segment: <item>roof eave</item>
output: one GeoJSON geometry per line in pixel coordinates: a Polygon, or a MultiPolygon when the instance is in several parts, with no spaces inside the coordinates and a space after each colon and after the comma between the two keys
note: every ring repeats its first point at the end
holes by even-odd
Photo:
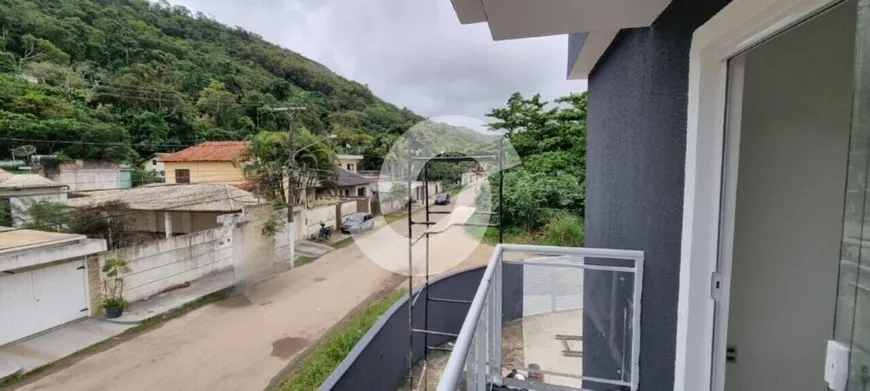
{"type": "Polygon", "coordinates": [[[672,0],[551,0],[544,2],[521,0],[451,0],[458,18],[462,24],[487,22],[493,40],[503,40],[569,34],[569,42],[567,75],[569,79],[586,79],[621,29],[645,27],[649,27],[668,6],[672,0]]]}

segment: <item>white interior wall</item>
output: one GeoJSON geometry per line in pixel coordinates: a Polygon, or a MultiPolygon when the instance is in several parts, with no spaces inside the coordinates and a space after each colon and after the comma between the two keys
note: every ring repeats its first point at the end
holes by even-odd
{"type": "Polygon", "coordinates": [[[855,4],[851,3],[823,15],[745,54],[746,58],[730,304],[727,345],[736,347],[736,362],[726,363],[726,391],[756,390],[775,391],[823,390],[825,343],[832,335],[834,317],[851,107],[855,21],[855,4]]]}

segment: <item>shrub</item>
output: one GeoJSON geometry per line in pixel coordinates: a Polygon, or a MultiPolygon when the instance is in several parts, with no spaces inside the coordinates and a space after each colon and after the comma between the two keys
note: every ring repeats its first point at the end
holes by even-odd
{"type": "Polygon", "coordinates": [[[559,246],[582,247],[584,240],[584,223],[582,219],[571,214],[561,212],[552,215],[539,236],[537,241],[541,244],[559,246]]]}

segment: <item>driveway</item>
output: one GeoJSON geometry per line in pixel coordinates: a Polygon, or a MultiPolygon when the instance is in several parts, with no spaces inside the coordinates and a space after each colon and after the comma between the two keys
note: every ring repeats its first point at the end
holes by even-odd
{"type": "MultiPolygon", "coordinates": [[[[370,261],[355,243],[325,255],[313,263],[279,275],[265,282],[247,289],[244,294],[202,308],[105,351],[94,354],[72,365],[23,386],[20,390],[55,390],[74,391],[111,390],[115,391],[156,390],[261,390],[296,356],[323,336],[328,329],[369,298],[392,289],[399,283],[406,283],[406,278],[392,273],[370,261]]],[[[398,257],[385,263],[407,266],[407,239],[384,246],[397,249],[385,255],[398,257]]],[[[491,248],[482,245],[470,254],[459,268],[486,262],[491,248]]],[[[377,231],[407,232],[407,222],[403,219],[377,231]]],[[[464,236],[451,235],[453,241],[471,240],[464,236]]],[[[415,218],[423,219],[418,212],[415,218]]]]}

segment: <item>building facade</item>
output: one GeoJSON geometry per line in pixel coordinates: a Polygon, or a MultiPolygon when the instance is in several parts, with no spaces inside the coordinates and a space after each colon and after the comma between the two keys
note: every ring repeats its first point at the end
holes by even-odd
{"type": "MultiPolygon", "coordinates": [[[[862,390],[870,362],[870,319],[864,270],[867,251],[865,206],[870,133],[870,84],[870,2],[863,0],[682,0],[558,2],[536,3],[452,0],[461,23],[487,23],[494,40],[568,34],[568,78],[588,79],[587,168],[585,246],[644,251],[639,390],[862,390]]],[[[624,322],[620,304],[630,300],[627,288],[603,273],[587,272],[584,277],[583,376],[607,379],[629,365],[612,332],[624,322]]],[[[608,389],[592,380],[585,380],[583,389],[608,389]]]]}
{"type": "Polygon", "coordinates": [[[247,148],[247,143],[243,141],[213,141],[199,144],[171,154],[163,154],[162,159],[166,174],[165,182],[169,184],[176,183],[213,183],[242,184],[245,180],[243,164],[238,162],[239,157],[247,148]]]}

